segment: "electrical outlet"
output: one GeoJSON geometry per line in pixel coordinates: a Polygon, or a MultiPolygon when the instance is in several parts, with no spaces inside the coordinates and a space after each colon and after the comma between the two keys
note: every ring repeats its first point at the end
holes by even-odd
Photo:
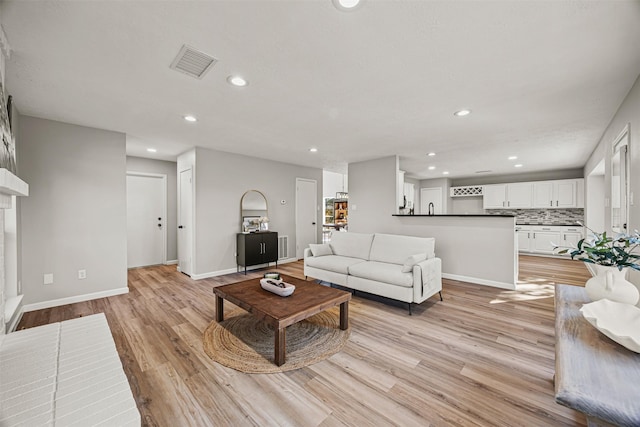
{"type": "Polygon", "coordinates": [[[43,284],[45,285],[49,285],[53,284],[54,279],[52,273],[48,273],[50,274],[44,274],[43,279],[43,284]]]}
{"type": "Polygon", "coordinates": [[[78,270],[78,279],[86,279],[86,270],[82,269],[80,270],[78,270]]]}

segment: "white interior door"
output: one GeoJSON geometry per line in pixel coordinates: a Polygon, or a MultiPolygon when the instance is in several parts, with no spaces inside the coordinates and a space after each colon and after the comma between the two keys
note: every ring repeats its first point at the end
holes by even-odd
{"type": "Polygon", "coordinates": [[[179,176],[178,213],[178,270],[185,274],[191,275],[193,271],[192,259],[193,237],[193,198],[192,169],[188,169],[180,172],[179,176]]]}
{"type": "Polygon", "coordinates": [[[298,259],[302,259],[304,251],[309,245],[317,243],[317,186],[317,182],[314,180],[296,178],[296,255],[298,259]]]}
{"type": "Polygon", "coordinates": [[[433,214],[442,214],[442,188],[438,187],[434,188],[421,188],[420,193],[420,213],[425,215],[429,213],[429,204],[433,202],[433,214]]]}
{"type": "Polygon", "coordinates": [[[140,174],[127,172],[127,258],[128,268],[161,264],[165,263],[166,245],[166,176],[153,174],[140,174]]]}

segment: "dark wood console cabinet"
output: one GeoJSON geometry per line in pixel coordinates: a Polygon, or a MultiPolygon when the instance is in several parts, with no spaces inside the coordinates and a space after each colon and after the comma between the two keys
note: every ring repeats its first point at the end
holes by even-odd
{"type": "Polygon", "coordinates": [[[257,232],[248,234],[242,233],[237,233],[237,258],[238,272],[240,266],[244,267],[245,275],[248,266],[263,264],[268,264],[275,261],[277,268],[278,252],[278,232],[257,232]]]}

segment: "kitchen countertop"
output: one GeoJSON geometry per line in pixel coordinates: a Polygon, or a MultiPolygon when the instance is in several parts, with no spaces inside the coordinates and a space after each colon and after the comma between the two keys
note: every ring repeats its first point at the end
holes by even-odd
{"type": "Polygon", "coordinates": [[[579,224],[574,222],[572,223],[554,223],[534,222],[516,222],[516,225],[522,225],[543,226],[572,226],[581,227],[583,226],[579,224]]]}
{"type": "Polygon", "coordinates": [[[411,215],[405,214],[394,214],[391,216],[404,217],[504,217],[509,217],[513,218],[516,215],[508,214],[502,214],[498,215],[488,214],[436,214],[432,215],[420,214],[411,215]]]}

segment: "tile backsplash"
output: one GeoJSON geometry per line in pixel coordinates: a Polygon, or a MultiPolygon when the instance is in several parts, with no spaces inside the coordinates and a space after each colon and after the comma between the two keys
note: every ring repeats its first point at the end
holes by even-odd
{"type": "Polygon", "coordinates": [[[580,208],[575,208],[573,209],[490,209],[486,210],[486,214],[497,215],[506,215],[504,214],[516,215],[516,223],[542,223],[551,225],[556,224],[563,224],[574,223],[578,221],[583,222],[584,220],[584,209],[580,208]]]}

